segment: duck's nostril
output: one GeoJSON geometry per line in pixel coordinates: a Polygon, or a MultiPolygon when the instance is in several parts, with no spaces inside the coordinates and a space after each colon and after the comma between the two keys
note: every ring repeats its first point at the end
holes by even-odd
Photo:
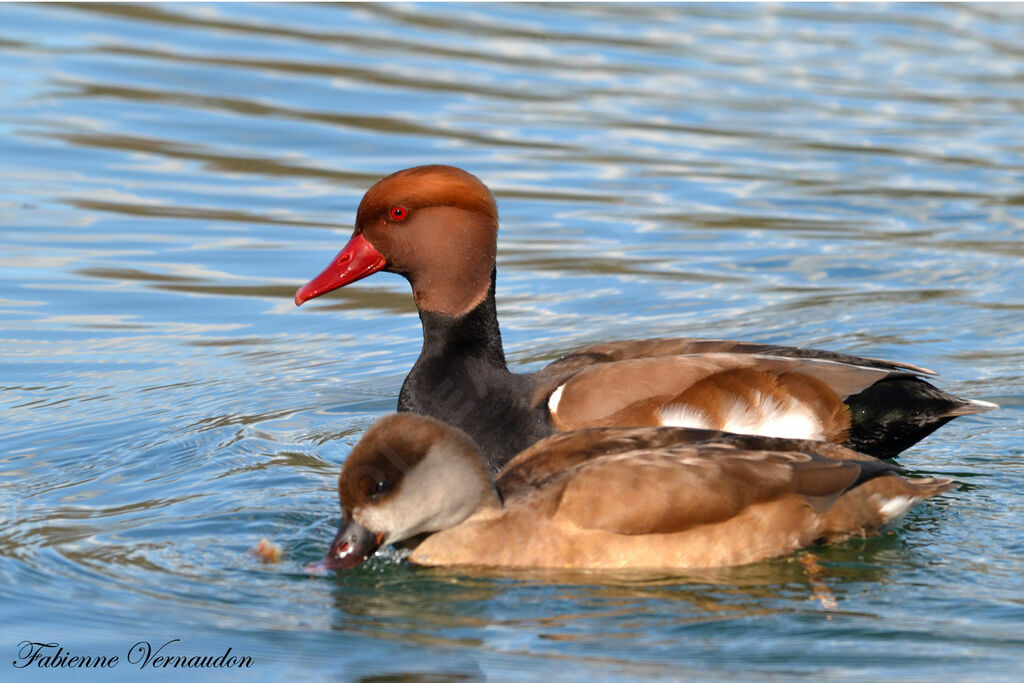
{"type": "Polygon", "coordinates": [[[306,301],[365,277],[383,268],[386,264],[385,258],[360,235],[355,235],[324,271],[297,291],[294,299],[297,306],[306,301]]]}

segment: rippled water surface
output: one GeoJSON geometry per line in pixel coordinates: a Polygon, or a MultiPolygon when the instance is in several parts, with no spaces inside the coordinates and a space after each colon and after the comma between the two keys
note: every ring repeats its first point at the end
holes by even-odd
{"type": "Polygon", "coordinates": [[[0,649],[0,678],[11,675],[20,641],[58,642],[71,654],[119,655],[121,676],[137,671],[125,654],[140,639],[182,654],[252,656],[248,677],[354,679],[429,673],[460,678],[774,676],[1014,678],[1024,672],[1024,391],[1024,13],[1019,5],[144,5],[5,5],[0,5],[0,649]],[[346,241],[361,193],[381,174],[429,161],[463,165],[493,187],[501,210],[498,297],[507,355],[525,369],[584,343],[624,337],[704,335],[819,347],[902,360],[938,370],[943,389],[1002,404],[1001,410],[955,421],[906,453],[900,462],[916,471],[954,476],[965,485],[917,508],[895,534],[750,567],[688,574],[490,574],[418,569],[388,557],[343,576],[306,577],[301,568],[323,554],[339,516],[333,488],[339,465],[372,420],[394,409],[400,383],[419,351],[421,329],[405,281],[382,274],[296,310],[291,297],[346,241]],[[263,566],[245,552],[264,536],[284,546],[284,561],[263,566]]]}

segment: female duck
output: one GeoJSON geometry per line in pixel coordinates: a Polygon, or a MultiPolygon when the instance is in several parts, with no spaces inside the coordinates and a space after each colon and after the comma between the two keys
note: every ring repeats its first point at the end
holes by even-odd
{"type": "Polygon", "coordinates": [[[953,418],[993,408],[994,404],[957,398],[919,379],[931,371],[909,365],[809,349],[715,340],[663,339],[608,342],[577,350],[534,374],[514,374],[507,369],[495,310],[495,260],[498,224],[496,204],[488,188],[472,174],[450,166],[423,166],[397,172],[375,183],[359,204],[352,239],[325,270],[295,294],[296,305],[382,270],[402,274],[411,283],[425,338],[420,356],[401,387],[397,410],[433,416],[463,429],[482,447],[493,472],[527,446],[555,432],[602,426],[679,426],[782,437],[828,440],[880,457],[893,457],[953,418]]]}
{"type": "Polygon", "coordinates": [[[331,569],[354,568],[383,545],[405,542],[414,548],[409,560],[422,565],[462,565],[505,568],[687,568],[739,565],[785,555],[803,547],[877,533],[900,519],[916,502],[954,487],[950,479],[907,479],[897,475],[893,466],[833,444],[679,429],[594,429],[552,436],[518,455],[493,479],[475,444],[464,432],[430,418],[398,413],[376,421],[343,464],[338,487],[344,521],[322,565],[331,569]]]}

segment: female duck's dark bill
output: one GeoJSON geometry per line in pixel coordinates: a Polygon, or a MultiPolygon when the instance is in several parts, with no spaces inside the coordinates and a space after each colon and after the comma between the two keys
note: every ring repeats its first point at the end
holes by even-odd
{"type": "Polygon", "coordinates": [[[366,277],[386,266],[386,260],[360,233],[353,236],[326,269],[296,292],[294,300],[297,307],[308,300],[366,277]]]}
{"type": "Polygon", "coordinates": [[[356,567],[373,554],[381,545],[384,534],[375,534],[354,521],[343,522],[326,555],[319,567],[332,570],[349,569],[356,567]]]}

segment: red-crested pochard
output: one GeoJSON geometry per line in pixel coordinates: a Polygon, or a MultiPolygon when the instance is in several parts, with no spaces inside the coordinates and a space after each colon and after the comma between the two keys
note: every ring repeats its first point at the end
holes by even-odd
{"type": "Polygon", "coordinates": [[[918,501],[953,488],[952,479],[908,479],[898,475],[895,466],[826,442],[730,435],[676,428],[598,428],[551,436],[516,456],[493,479],[473,440],[460,430],[431,418],[397,413],[377,420],[343,463],[338,485],[343,522],[320,568],[339,569],[355,567],[382,546],[401,543],[412,550],[409,560],[416,564],[510,568],[694,568],[739,565],[785,555],[807,546],[880,533],[894,524],[918,501]]]}
{"type": "Polygon", "coordinates": [[[689,338],[618,341],[580,348],[533,374],[514,374],[507,369],[495,308],[495,262],[498,226],[497,206],[488,188],[472,174],[451,166],[431,165],[406,169],[383,178],[366,193],[358,208],[353,237],[327,268],[295,294],[296,305],[382,270],[401,274],[410,282],[422,324],[424,341],[421,353],[399,392],[398,411],[428,415],[463,429],[480,445],[494,471],[531,444],[555,432],[603,426],[679,426],[782,437],[828,440],[880,457],[893,457],[953,418],[994,408],[994,404],[951,396],[919,378],[934,372],[907,364],[794,347],[689,338]]]}

